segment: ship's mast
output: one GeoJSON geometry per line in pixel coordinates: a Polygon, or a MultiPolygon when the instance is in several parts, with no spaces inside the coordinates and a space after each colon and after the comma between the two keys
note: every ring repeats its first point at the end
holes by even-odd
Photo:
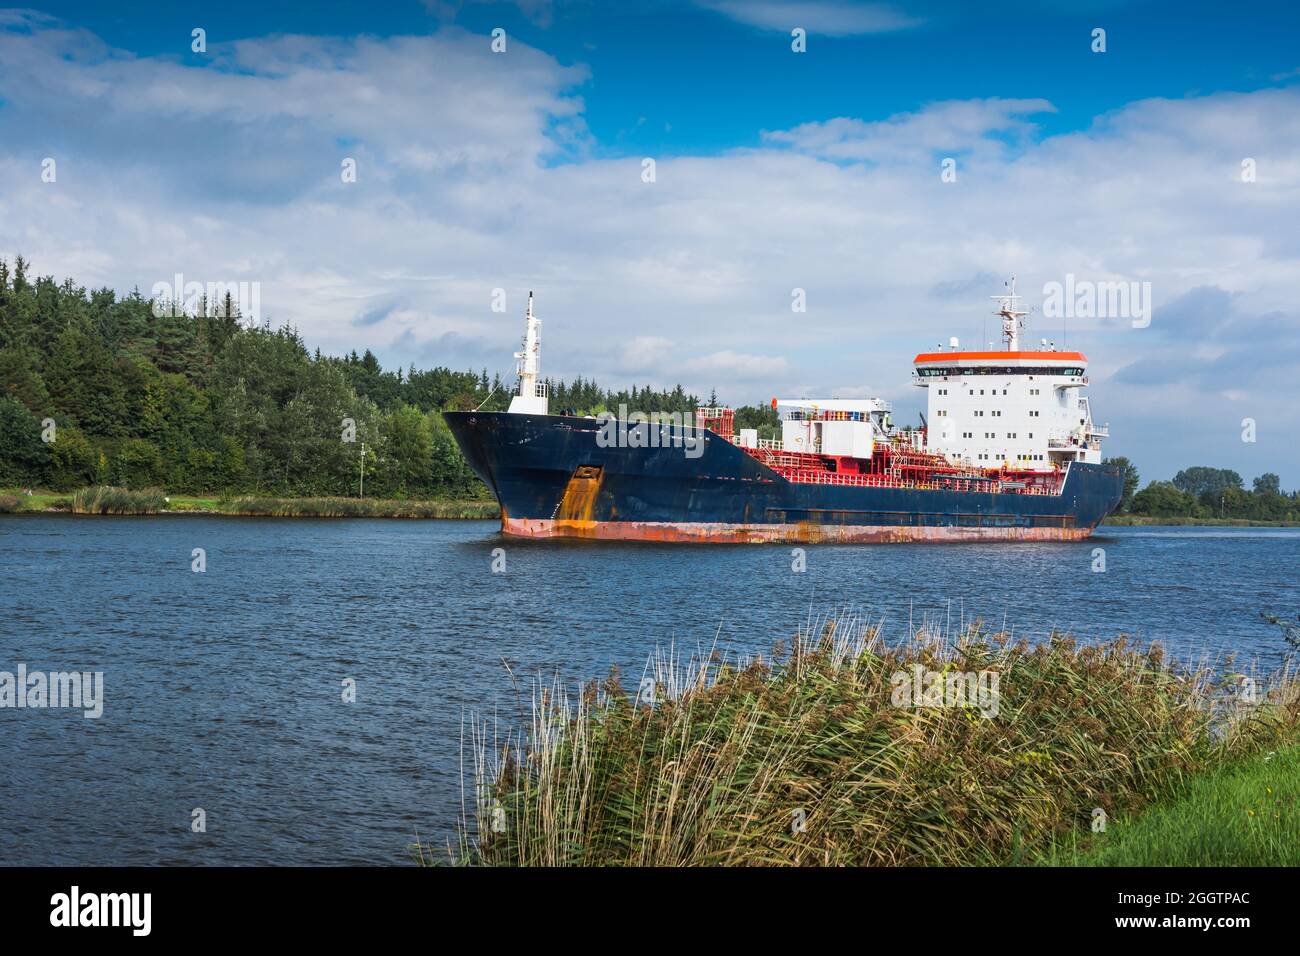
{"type": "Polygon", "coordinates": [[[522,351],[513,354],[516,359],[519,384],[517,395],[511,400],[510,411],[535,414],[547,414],[548,408],[547,386],[539,383],[540,367],[540,320],[533,314],[533,294],[530,290],[526,312],[526,326],[522,351]]]}
{"type": "Polygon", "coordinates": [[[537,377],[540,371],[540,328],[541,320],[536,318],[533,312],[533,292],[530,290],[527,302],[525,335],[523,341],[523,351],[514,353],[517,363],[517,372],[520,382],[519,395],[529,397],[535,395],[537,377]]]}
{"type": "Polygon", "coordinates": [[[1022,318],[1029,313],[1017,309],[1019,297],[1015,292],[1016,278],[1014,274],[1006,284],[1009,288],[1009,293],[991,297],[1000,302],[1000,309],[994,313],[1002,318],[1002,335],[1008,351],[1019,351],[1019,333],[1023,328],[1022,318]]]}

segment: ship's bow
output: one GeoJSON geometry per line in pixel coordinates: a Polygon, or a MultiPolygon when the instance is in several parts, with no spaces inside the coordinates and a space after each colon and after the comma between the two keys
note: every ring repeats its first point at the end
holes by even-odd
{"type": "Polygon", "coordinates": [[[572,425],[565,425],[565,419],[549,416],[496,412],[444,412],[444,418],[471,468],[488,486],[502,508],[503,525],[512,519],[553,519],[569,481],[582,459],[576,450],[572,425]]]}
{"type": "Polygon", "coordinates": [[[488,443],[490,439],[487,428],[476,412],[444,412],[443,417],[471,469],[482,480],[495,492],[495,484],[492,474],[492,462],[495,456],[489,454],[488,443]]]}

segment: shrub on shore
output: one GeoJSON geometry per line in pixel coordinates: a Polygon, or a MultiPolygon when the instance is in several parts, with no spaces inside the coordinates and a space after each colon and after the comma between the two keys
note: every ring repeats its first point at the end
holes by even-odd
{"type": "Polygon", "coordinates": [[[1256,520],[1233,518],[1163,517],[1158,517],[1135,515],[1112,515],[1103,520],[1103,525],[1120,526],[1198,526],[1221,527],[1291,527],[1300,526],[1300,521],[1278,520],[1256,520]]]}
{"type": "Polygon", "coordinates": [[[49,511],[69,511],[79,514],[154,514],[160,511],[178,513],[297,517],[361,517],[487,519],[499,517],[499,505],[490,498],[407,500],[336,498],[288,498],[247,496],[217,498],[169,497],[159,488],[137,491],[121,488],[91,486],[68,496],[39,491],[34,495],[0,493],[0,514],[49,511]]]}
{"type": "Polygon", "coordinates": [[[156,514],[166,506],[166,497],[161,489],[155,488],[136,490],[116,487],[96,486],[82,489],[72,496],[72,513],[79,514],[119,515],[137,515],[156,514]]]}
{"type": "Polygon", "coordinates": [[[975,865],[1026,862],[1064,834],[1086,828],[1096,814],[1124,813],[1177,790],[1190,775],[1295,736],[1300,725],[1300,691],[1286,674],[1247,707],[1207,669],[1189,670],[1167,663],[1158,647],[1132,648],[1123,639],[1107,645],[1079,647],[1063,636],[1035,646],[972,628],[951,643],[923,630],[898,646],[886,646],[878,630],[848,615],[797,636],[789,657],[733,665],[713,660],[683,668],[672,659],[658,661],[632,701],[614,676],[571,700],[555,688],[536,693],[528,736],[493,745],[486,727],[477,725],[470,744],[475,770],[473,819],[463,821],[454,862],[494,865],[975,865]],[[920,706],[906,693],[900,705],[898,676],[922,673],[960,680],[971,674],[996,674],[996,716],[966,706],[920,706]]]}
{"type": "Polygon", "coordinates": [[[492,518],[500,513],[495,501],[419,500],[410,501],[396,500],[339,498],[277,498],[243,497],[220,502],[218,510],[226,514],[286,517],[382,517],[405,518],[492,518]]]}

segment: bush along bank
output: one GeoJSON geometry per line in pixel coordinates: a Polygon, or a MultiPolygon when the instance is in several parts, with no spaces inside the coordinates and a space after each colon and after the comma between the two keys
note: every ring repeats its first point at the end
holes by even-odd
{"type": "Polygon", "coordinates": [[[748,662],[657,660],[630,695],[615,675],[570,697],[555,685],[535,691],[530,727],[501,744],[492,727],[478,723],[468,743],[475,780],[466,791],[478,797],[450,858],[456,863],[488,865],[989,865],[1031,862],[1065,836],[1179,792],[1189,778],[1298,739],[1300,693],[1289,673],[1256,684],[1246,701],[1241,680],[1169,663],[1158,646],[1136,647],[1124,640],[1082,647],[1062,635],[1035,646],[973,625],[953,640],[922,630],[891,647],[876,627],[847,614],[795,636],[791,650],[748,662]]]}

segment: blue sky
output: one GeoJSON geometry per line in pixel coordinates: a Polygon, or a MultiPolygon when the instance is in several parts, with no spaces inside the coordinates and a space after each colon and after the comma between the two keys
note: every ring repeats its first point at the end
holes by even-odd
{"type": "MultiPolygon", "coordinates": [[[[1039,123],[1045,134],[1085,128],[1101,113],[1137,99],[1259,88],[1296,69],[1299,10],[1292,2],[1265,2],[1241,8],[1219,2],[1051,2],[825,3],[852,26],[854,8],[884,8],[915,24],[876,32],[826,36],[810,26],[812,56],[790,56],[788,30],[759,25],[694,2],[425,3],[414,0],[272,4],[247,0],[197,4],[118,0],[112,3],[73,1],[29,5],[90,30],[111,44],[138,52],[201,61],[177,41],[201,24],[213,43],[279,33],[324,36],[420,34],[454,23],[482,35],[497,27],[569,64],[586,65],[592,77],[581,87],[587,124],[604,155],[714,151],[759,144],[759,131],[839,116],[888,116],[935,100],[1031,96],[1049,99],[1059,111],[1039,123]],[[1096,58],[1089,48],[1094,27],[1107,29],[1108,55],[1096,58]]],[[[783,19],[801,23],[800,3],[758,3],[750,7],[789,8],[783,19]]]]}
{"type": "MultiPolygon", "coordinates": [[[[237,0],[219,3],[92,2],[69,0],[23,5],[89,31],[116,48],[202,67],[210,60],[188,50],[189,31],[201,24],[212,44],[287,33],[318,37],[419,35],[454,26],[484,35],[497,27],[587,74],[574,91],[582,97],[590,151],[599,156],[706,154],[760,145],[763,132],[841,116],[886,117],[942,100],[1034,97],[1049,100],[1055,109],[1034,119],[1039,136],[1086,129],[1100,116],[1135,100],[1257,89],[1296,79],[1300,7],[1280,0],[1251,5],[1248,12],[1215,1],[1014,0],[981,4],[950,0],[921,3],[855,3],[844,0],[645,0],[641,2],[441,0],[400,0],[379,4],[354,0],[275,4],[237,0]],[[791,56],[787,24],[807,25],[813,56],[791,56]],[[1095,56],[1089,47],[1095,27],[1107,30],[1107,55],[1095,56]],[[877,30],[861,25],[861,18],[881,20],[877,30]]],[[[567,161],[564,153],[546,158],[551,163],[567,161]]]]}
{"type": "Polygon", "coordinates": [[[1062,323],[1031,315],[1032,334],[1086,349],[1092,362],[1094,413],[1112,426],[1108,453],[1132,455],[1149,478],[1198,462],[1282,474],[1286,488],[1300,483],[1300,305],[1300,23],[1291,4],[1065,3],[628,2],[151,3],[48,3],[0,13],[0,257],[25,254],[40,272],[126,291],[184,275],[192,280],[259,282],[263,311],[329,352],[372,347],[384,363],[510,369],[525,292],[537,290],[547,375],[595,375],[603,384],[682,384],[739,404],[779,395],[882,395],[913,421],[922,395],[909,382],[910,356],[953,335],[979,341],[1003,276],[1016,271],[1031,305],[1053,280],[1150,282],[1156,313],[1146,328],[1110,316],[1062,323]],[[488,51],[492,28],[507,30],[507,54],[488,51]],[[791,52],[790,29],[807,29],[807,53],[791,52]],[[487,308],[495,288],[509,293],[506,314],[487,308]],[[192,28],[207,30],[208,51],[190,51],[192,28]],[[358,182],[342,184],[338,166],[355,159],[358,182]],[[1258,443],[1239,440],[1246,417],[1257,420],[1258,443]],[[793,289],[806,290],[808,313],[791,313],[793,289]],[[41,181],[40,163],[57,159],[58,182],[41,181]],[[1106,29],[1106,53],[1091,51],[1093,28],[1106,29]],[[956,180],[940,180],[943,158],[956,160],[956,180]],[[645,158],[658,163],[655,182],[642,179],[645,158]]]}

